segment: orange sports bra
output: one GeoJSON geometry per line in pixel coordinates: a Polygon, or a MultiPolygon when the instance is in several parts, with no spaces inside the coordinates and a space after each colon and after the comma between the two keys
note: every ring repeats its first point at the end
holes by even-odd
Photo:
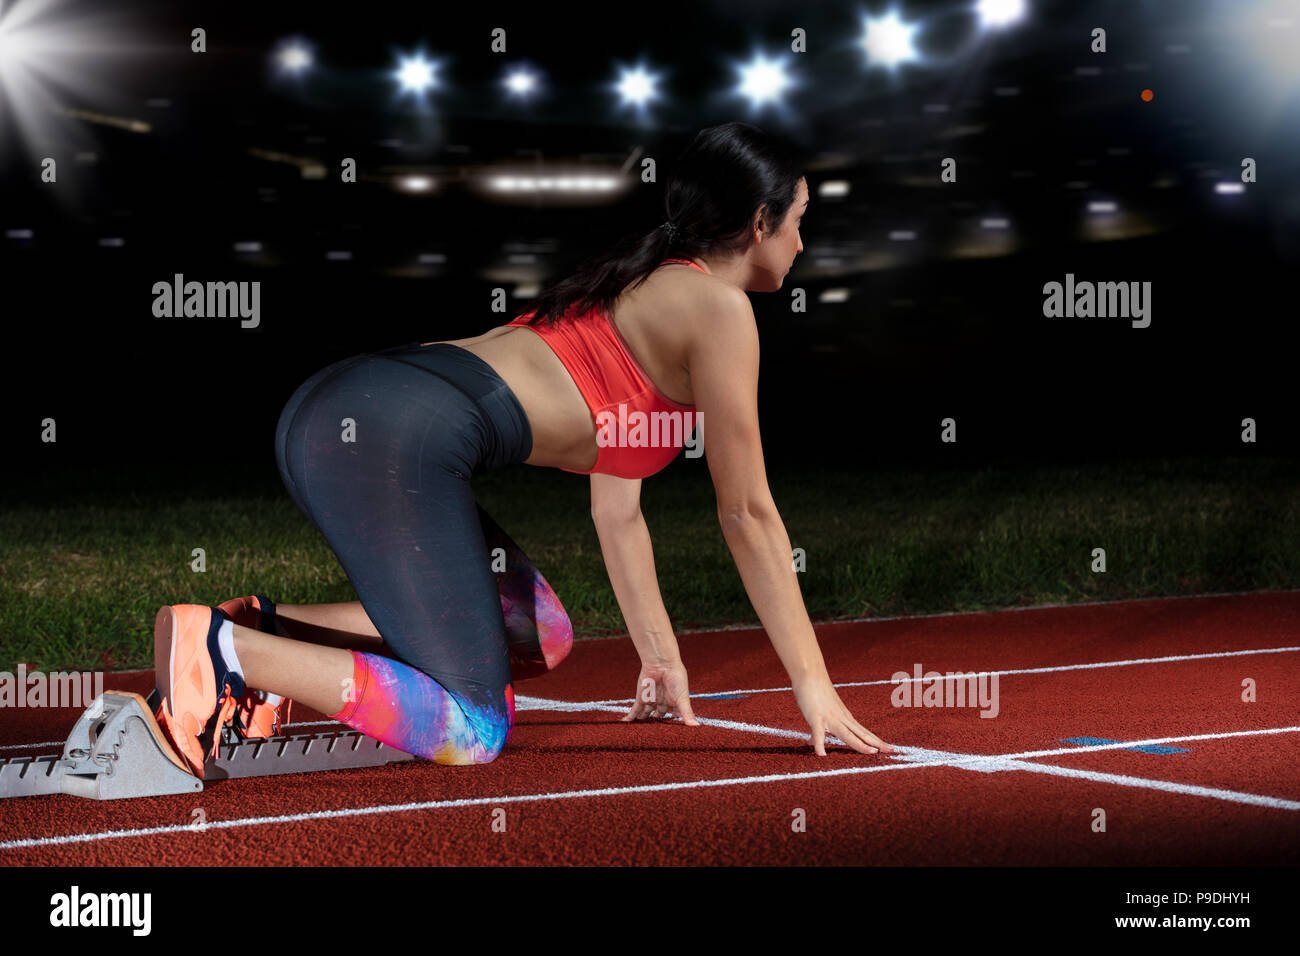
{"type": "MultiPolygon", "coordinates": [[[[597,429],[598,456],[591,471],[564,470],[577,474],[601,473],[624,478],[645,478],[663,469],[680,451],[699,421],[693,405],[678,404],[659,391],[632,355],[627,344],[607,314],[594,309],[576,316],[571,309],[557,325],[525,325],[530,312],[513,319],[508,325],[527,327],[539,335],[559,358],[584,397],[597,429]]],[[[705,271],[691,260],[667,259],[663,262],[681,262],[705,271]]]]}

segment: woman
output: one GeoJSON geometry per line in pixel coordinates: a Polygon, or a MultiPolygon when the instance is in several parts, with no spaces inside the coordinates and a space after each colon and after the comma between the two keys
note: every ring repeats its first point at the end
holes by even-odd
{"type": "Polygon", "coordinates": [[[616,597],[642,661],[635,699],[623,721],[676,713],[695,727],[684,666],[655,581],[650,539],[639,509],[640,480],[663,468],[681,448],[641,447],[607,425],[604,413],[694,413],[707,429],[705,448],[723,534],[762,624],[787,672],[819,757],[830,732],[861,753],[896,752],[855,720],[832,687],[792,569],[790,543],[766,483],[756,404],[760,344],[746,291],[777,292],[802,245],[798,229],[809,200],[807,184],[788,151],[752,125],[731,123],[701,131],[682,157],[667,192],[668,223],[612,249],[540,296],[531,312],[475,338],[403,346],[340,361],[309,378],[288,401],[277,428],[277,459],[286,487],[338,556],[361,601],[352,603],[278,608],[264,596],[233,599],[218,608],[184,604],[159,610],[155,634],[161,722],[197,775],[228,720],[246,735],[270,735],[291,698],[403,751],[448,764],[489,763],[505,745],[514,720],[513,681],[542,673],[562,661],[572,642],[570,620],[543,577],[474,500],[468,480],[473,473],[519,462],[591,475],[591,511],[616,597]]]}

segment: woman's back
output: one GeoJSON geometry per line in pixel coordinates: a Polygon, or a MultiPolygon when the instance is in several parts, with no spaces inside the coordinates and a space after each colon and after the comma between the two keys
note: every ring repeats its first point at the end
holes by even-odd
{"type": "MultiPolygon", "coordinates": [[[[498,327],[480,336],[450,342],[482,358],[510,386],[528,415],[535,447],[527,463],[588,472],[597,461],[596,427],[586,399],[559,357],[537,332],[518,325],[498,327]]],[[[628,353],[657,391],[674,403],[686,407],[694,404],[687,359],[692,337],[716,296],[725,293],[725,284],[690,264],[664,263],[635,288],[625,288],[610,310],[610,320],[628,353]]]]}

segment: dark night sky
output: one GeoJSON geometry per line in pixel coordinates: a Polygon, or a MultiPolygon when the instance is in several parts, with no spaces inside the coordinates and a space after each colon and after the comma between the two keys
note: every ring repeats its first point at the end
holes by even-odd
{"type": "Polygon", "coordinates": [[[144,134],[51,113],[23,139],[11,107],[0,111],[0,259],[11,372],[5,384],[13,444],[41,456],[35,421],[52,414],[60,421],[59,460],[150,449],[160,434],[270,432],[284,400],[309,373],[347,354],[409,341],[481,333],[527,306],[514,292],[507,316],[488,311],[489,292],[548,283],[604,244],[660,222],[663,183],[679,150],[700,127],[741,119],[790,137],[805,151],[814,201],[787,288],[807,289],[810,311],[792,316],[786,292],[751,296],[763,336],[762,416],[772,454],[799,457],[822,428],[850,456],[923,454],[942,415],[965,416],[963,438],[993,454],[1233,451],[1242,416],[1261,418],[1274,453],[1300,448],[1291,389],[1293,286],[1300,246],[1300,69],[1268,56],[1300,27],[1279,25],[1288,5],[1265,1],[1034,4],[1029,22],[994,38],[978,33],[969,3],[903,3],[897,9],[925,24],[917,43],[930,62],[891,75],[864,67],[858,15],[883,13],[884,4],[703,3],[643,9],[600,4],[348,5],[223,3],[56,5],[49,27],[78,31],[70,53],[41,62],[55,106],[149,122],[144,134]],[[507,160],[554,164],[581,160],[614,169],[643,154],[659,159],[661,182],[631,185],[607,205],[500,204],[465,186],[487,166],[507,160]],[[154,318],[151,287],[178,272],[202,280],[262,282],[262,326],[154,318]],[[1044,319],[1042,285],[1070,273],[1081,280],[1153,283],[1153,326],[1044,319]],[[781,108],[754,112],[733,94],[730,63],[786,51],[793,28],[806,29],[809,53],[790,57],[798,83],[781,108]],[[393,57],[420,47],[443,61],[446,83],[420,112],[393,94],[393,57]],[[664,73],[665,98],[641,118],[612,108],[615,67],[641,61],[664,73]],[[312,41],[320,66],[299,83],[274,77],[268,53],[292,33],[312,41]],[[545,94],[531,104],[507,103],[498,86],[504,65],[523,62],[545,75],[545,94]],[[1007,217],[1016,241],[1004,255],[963,256],[986,216],[1007,217]],[[1261,178],[1241,196],[1216,195],[1212,185],[1238,177],[1241,157],[1256,158],[1261,178]],[[250,148],[318,161],[329,173],[323,180],[250,154],[250,148]],[[415,197],[390,186],[401,172],[431,172],[440,187],[415,197]],[[1123,215],[1099,231],[1085,204],[1113,200],[1123,215]],[[336,174],[341,156],[356,158],[365,180],[343,186],[336,174]],[[58,186],[38,182],[38,157],[59,159],[58,186]],[[508,30],[508,54],[491,54],[488,35],[496,25],[508,30]],[[1109,53],[1088,53],[1091,27],[1108,29],[1109,53]],[[937,182],[939,159],[958,159],[958,183],[937,182]],[[818,196],[826,179],[851,183],[843,200],[818,196]],[[191,27],[208,30],[209,53],[189,52],[191,27]],[[862,442],[843,440],[843,421],[861,421],[862,442]],[[237,253],[235,242],[261,241],[259,256],[237,253]],[[818,301],[826,289],[847,289],[846,302],[818,301]]]}

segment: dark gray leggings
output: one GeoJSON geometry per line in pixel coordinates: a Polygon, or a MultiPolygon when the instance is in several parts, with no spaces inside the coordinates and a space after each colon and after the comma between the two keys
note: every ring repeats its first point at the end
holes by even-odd
{"type": "Polygon", "coordinates": [[[558,652],[539,637],[539,628],[567,649],[572,633],[558,600],[520,550],[476,503],[468,481],[472,474],[523,461],[532,451],[532,433],[523,409],[505,382],[480,358],[457,346],[412,344],[344,359],[316,373],[299,387],[283,409],[275,437],[280,474],[293,500],[321,532],[339,560],[366,611],[395,658],[433,678],[470,714],[498,715],[504,724],[513,716],[504,696],[512,681],[512,664],[527,677],[543,671],[558,652]],[[507,573],[493,573],[491,551],[497,546],[506,550],[507,573]]]}

